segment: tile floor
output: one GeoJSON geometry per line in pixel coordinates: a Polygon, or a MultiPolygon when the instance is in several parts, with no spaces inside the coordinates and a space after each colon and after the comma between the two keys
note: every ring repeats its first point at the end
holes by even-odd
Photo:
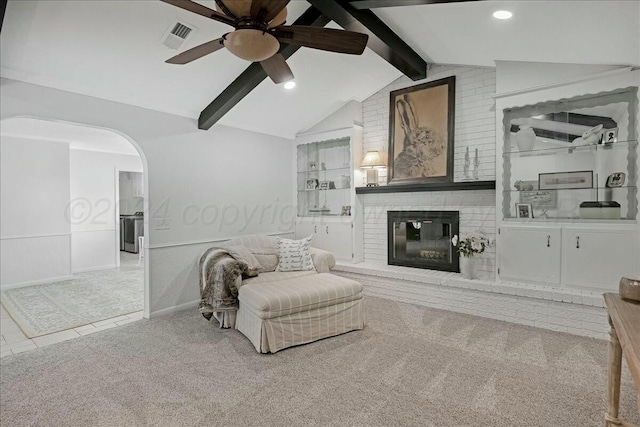
{"type": "MultiPolygon", "coordinates": [[[[11,355],[17,354],[71,339],[124,325],[130,323],[143,319],[143,312],[141,311],[108,319],[103,320],[90,324],[29,339],[24,334],[2,305],[0,305],[0,358],[11,355]]],[[[137,261],[137,255],[133,254],[122,254],[121,265],[128,265],[137,261]]]]}

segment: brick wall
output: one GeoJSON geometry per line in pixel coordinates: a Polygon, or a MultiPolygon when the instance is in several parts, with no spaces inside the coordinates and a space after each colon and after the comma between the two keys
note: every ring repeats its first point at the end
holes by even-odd
{"type": "MultiPolygon", "coordinates": [[[[387,210],[456,210],[460,212],[460,234],[464,235],[478,230],[483,230],[491,240],[495,241],[496,236],[495,211],[495,191],[489,190],[470,191],[395,193],[371,194],[361,195],[364,209],[364,262],[387,265],[387,210]]],[[[496,263],[495,244],[480,256],[477,265],[478,278],[486,280],[494,280],[496,263]]]]}
{"type": "MultiPolygon", "coordinates": [[[[462,181],[464,177],[464,163],[467,146],[472,161],[477,147],[480,163],[478,174],[479,180],[494,180],[496,175],[495,156],[495,116],[493,95],[496,87],[496,76],[494,68],[465,67],[436,65],[429,67],[427,80],[414,82],[405,77],[401,77],[363,102],[363,151],[376,150],[386,154],[388,149],[389,131],[389,95],[391,91],[456,75],[454,155],[454,181],[462,181]]],[[[387,247],[386,210],[460,210],[460,231],[462,235],[478,230],[484,230],[491,239],[495,240],[495,191],[460,191],[374,194],[362,195],[364,210],[364,261],[379,264],[387,264],[387,247]]],[[[495,280],[495,246],[482,254],[478,269],[479,279],[495,280]]],[[[386,183],[387,177],[385,169],[380,171],[379,179],[381,186],[386,183]]]]}
{"type": "MultiPolygon", "coordinates": [[[[496,88],[496,74],[494,68],[468,67],[436,65],[428,67],[428,79],[415,82],[404,76],[379,91],[363,102],[363,154],[370,150],[377,150],[386,156],[389,137],[389,95],[392,91],[456,75],[454,154],[454,181],[461,181],[464,177],[464,164],[466,148],[469,147],[470,155],[472,161],[477,147],[480,163],[478,176],[480,180],[495,180],[495,115],[493,98],[496,88]]],[[[381,184],[386,184],[386,169],[380,171],[379,180],[381,184]]]]}

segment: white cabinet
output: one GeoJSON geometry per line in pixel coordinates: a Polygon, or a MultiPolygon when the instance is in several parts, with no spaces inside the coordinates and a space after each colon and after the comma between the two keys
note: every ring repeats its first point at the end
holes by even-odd
{"type": "Polygon", "coordinates": [[[498,238],[498,244],[501,250],[499,273],[501,278],[508,280],[517,280],[556,284],[560,283],[561,230],[559,227],[548,227],[502,226],[498,238]]]}
{"type": "Polygon", "coordinates": [[[352,221],[339,221],[319,218],[317,219],[304,218],[299,220],[296,225],[296,239],[301,239],[313,235],[311,244],[313,247],[329,251],[333,253],[337,259],[347,261],[354,261],[354,235],[352,221]]]}
{"type": "Polygon", "coordinates": [[[130,174],[132,195],[134,197],[144,197],[144,181],[142,173],[131,172],[130,174]]]}
{"type": "Polygon", "coordinates": [[[498,244],[500,248],[499,257],[499,275],[501,279],[548,284],[565,287],[604,291],[617,291],[620,278],[624,275],[640,275],[640,232],[635,224],[627,225],[602,225],[598,228],[568,224],[547,227],[530,225],[511,224],[500,226],[498,244]]]}
{"type": "Polygon", "coordinates": [[[563,263],[562,275],[564,284],[571,287],[586,288],[593,288],[601,290],[617,291],[620,278],[624,275],[638,275],[640,271],[640,235],[634,227],[614,229],[610,228],[598,229],[570,226],[566,226],[563,231],[563,249],[562,253],[563,263]]]}

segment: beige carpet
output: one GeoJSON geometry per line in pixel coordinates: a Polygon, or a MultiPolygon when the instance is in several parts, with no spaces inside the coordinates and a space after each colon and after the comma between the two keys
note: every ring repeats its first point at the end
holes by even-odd
{"type": "MultiPolygon", "coordinates": [[[[367,329],[269,355],[257,354],[248,340],[235,330],[221,330],[205,321],[194,309],[87,336],[0,360],[0,423],[4,426],[38,425],[57,426],[95,425],[102,426],[256,425],[467,426],[603,426],[606,383],[606,342],[369,297],[365,300],[368,320],[367,329]]],[[[635,396],[628,371],[624,368],[622,412],[631,421],[640,421],[636,411],[635,396]]]]}

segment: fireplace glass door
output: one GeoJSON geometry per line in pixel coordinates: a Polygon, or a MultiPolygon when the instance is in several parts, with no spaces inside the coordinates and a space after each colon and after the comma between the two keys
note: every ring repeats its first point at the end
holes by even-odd
{"type": "Polygon", "coordinates": [[[388,211],[388,264],[446,271],[459,272],[459,259],[458,254],[451,242],[452,237],[458,234],[459,224],[458,226],[459,215],[458,211],[388,211]]]}

